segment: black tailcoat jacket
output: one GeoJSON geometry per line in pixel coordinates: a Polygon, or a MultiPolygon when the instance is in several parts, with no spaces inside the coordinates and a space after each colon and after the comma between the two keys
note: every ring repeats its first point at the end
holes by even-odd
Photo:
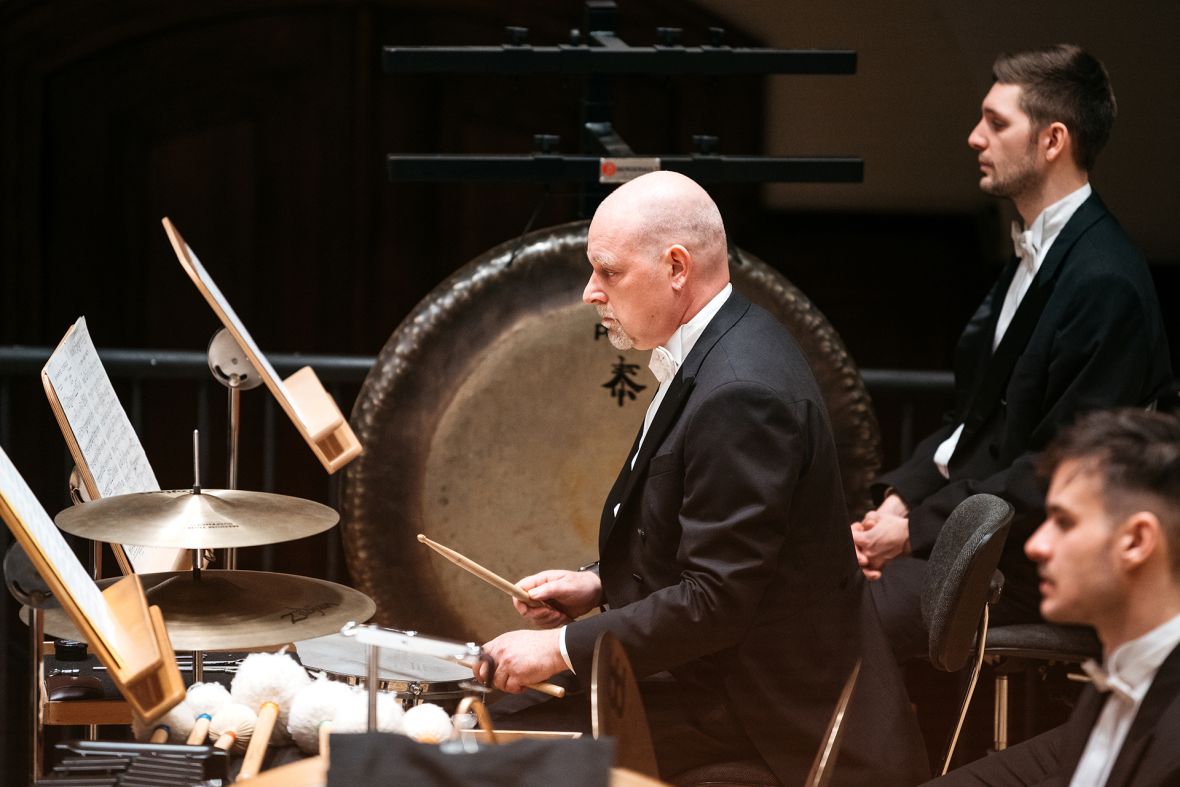
{"type": "MultiPolygon", "coordinates": [[[[932,782],[939,787],[973,787],[1019,785],[1023,787],[1068,787],[1076,770],[1107,697],[1089,686],[1083,690],[1073,711],[1065,724],[998,754],[983,758],[932,782]]],[[[1124,742],[1115,757],[1105,787],[1175,787],[1180,784],[1180,687],[1180,650],[1174,649],[1160,667],[1132,722],[1124,742]]]]}
{"type": "Polygon", "coordinates": [[[825,404],[803,354],[784,326],[735,291],[707,327],[674,377],[630,471],[626,463],[604,506],[600,535],[600,571],[607,611],[568,625],[565,641],[577,675],[589,676],[596,636],[608,630],[620,638],[640,676],[668,670],[689,690],[710,693],[726,704],[769,766],[784,784],[802,783],[855,658],[864,658],[860,678],[850,709],[834,784],[886,786],[919,783],[927,769],[924,750],[897,668],[886,644],[853,550],[834,443],[825,404]]]}
{"type": "Polygon", "coordinates": [[[1171,377],[1169,351],[1156,292],[1146,262],[1096,194],[1092,194],[1074,213],[1055,240],[994,353],[992,343],[998,316],[1018,263],[1014,257],[966,327],[956,348],[954,367],[957,406],[944,427],[921,442],[908,462],[877,480],[873,490],[879,502],[888,487],[894,487],[910,508],[910,541],[915,555],[928,555],[947,516],[965,498],[980,491],[995,494],[1011,502],[1017,509],[1002,566],[1007,577],[1005,594],[1028,590],[1035,610],[1036,578],[1031,562],[1022,558],[1023,543],[1043,518],[1044,487],[1035,474],[1035,458],[1057,431],[1087,409],[1148,405],[1169,388],[1171,377]],[[934,452],[961,422],[965,426],[948,467],[950,480],[942,477],[933,463],[934,452]]]}

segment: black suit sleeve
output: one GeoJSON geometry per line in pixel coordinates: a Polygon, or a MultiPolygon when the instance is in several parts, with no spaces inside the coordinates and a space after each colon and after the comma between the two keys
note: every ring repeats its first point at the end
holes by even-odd
{"type": "Polygon", "coordinates": [[[645,478],[642,504],[671,505],[680,540],[674,556],[681,580],[634,602],[571,624],[567,630],[567,646],[576,672],[582,677],[590,674],[593,646],[600,632],[611,631],[624,645],[639,676],[661,671],[731,646],[749,629],[760,601],[777,571],[779,553],[783,548],[796,478],[807,471],[811,453],[807,420],[813,405],[788,402],[765,385],[732,381],[713,390],[686,417],[681,466],[645,478]]]}
{"type": "Polygon", "coordinates": [[[952,480],[910,508],[910,541],[915,554],[928,555],[947,516],[961,500],[978,492],[997,494],[1014,505],[1017,514],[1010,538],[1023,543],[1038,523],[1046,488],[1036,474],[1037,453],[1044,448],[1058,430],[1084,412],[1100,408],[1147,405],[1159,395],[1170,376],[1166,351],[1153,336],[1154,313],[1132,281],[1116,272],[1090,276],[1073,289],[1074,297],[1067,300],[1048,352],[1037,364],[1046,370],[1042,381],[1013,379],[1008,386],[1007,418],[1012,421],[1024,416],[1031,419],[1028,423],[1009,423],[1007,428],[1030,435],[1024,452],[1011,465],[985,478],[952,480]]]}

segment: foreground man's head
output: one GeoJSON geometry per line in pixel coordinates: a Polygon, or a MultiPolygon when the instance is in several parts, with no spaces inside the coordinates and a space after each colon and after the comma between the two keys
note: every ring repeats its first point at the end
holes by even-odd
{"type": "Polygon", "coordinates": [[[1153,628],[1180,612],[1180,423],[1172,416],[1130,409],[1088,414],[1058,436],[1045,455],[1045,466],[1053,470],[1046,503],[1047,519],[1026,543],[1026,554],[1039,564],[1042,597],[1041,612],[1048,621],[1092,624],[1108,650],[1153,628]]]}
{"type": "Polygon", "coordinates": [[[595,213],[588,233],[587,254],[593,272],[584,291],[584,301],[597,307],[612,344],[618,349],[651,349],[664,343],[678,327],[692,318],[729,280],[726,236],[720,212],[710,196],[693,180],[673,172],[654,172],[628,182],[609,195],[595,213]]]}

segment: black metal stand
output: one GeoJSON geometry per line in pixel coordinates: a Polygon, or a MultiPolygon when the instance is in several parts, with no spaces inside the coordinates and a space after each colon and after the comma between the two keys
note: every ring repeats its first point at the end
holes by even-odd
{"type": "Polygon", "coordinates": [[[505,75],[556,74],[585,75],[579,156],[556,153],[557,136],[540,134],[534,137],[536,152],[531,155],[387,155],[387,174],[390,181],[440,181],[569,182],[580,183],[582,216],[590,216],[612,186],[654,170],[676,171],[702,183],[735,182],[847,183],[864,181],[863,158],[848,156],[781,157],[717,155],[717,137],[695,136],[696,154],[638,156],[613,128],[613,77],[630,74],[661,75],[850,75],[856,72],[857,54],[849,50],[786,50],[763,48],[735,48],[724,45],[724,29],[710,28],[710,45],[691,47],[680,45],[680,28],[657,28],[660,45],[647,47],[631,46],[616,35],[618,10],[615,0],[587,0],[581,28],[572,30],[570,44],[537,47],[527,43],[528,28],[508,27],[508,42],[501,46],[437,47],[384,46],[382,63],[386,74],[476,73],[505,75]]]}

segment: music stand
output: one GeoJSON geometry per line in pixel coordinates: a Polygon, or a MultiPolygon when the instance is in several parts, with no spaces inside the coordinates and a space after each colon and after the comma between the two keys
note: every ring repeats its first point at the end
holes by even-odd
{"type": "Polygon", "coordinates": [[[333,399],[310,366],[303,367],[285,379],[280,379],[227,300],[169,218],[163,217],[162,223],[180,263],[206,301],[240,347],[249,361],[326,470],[332,474],[360,454],[363,448],[333,399]]]}

